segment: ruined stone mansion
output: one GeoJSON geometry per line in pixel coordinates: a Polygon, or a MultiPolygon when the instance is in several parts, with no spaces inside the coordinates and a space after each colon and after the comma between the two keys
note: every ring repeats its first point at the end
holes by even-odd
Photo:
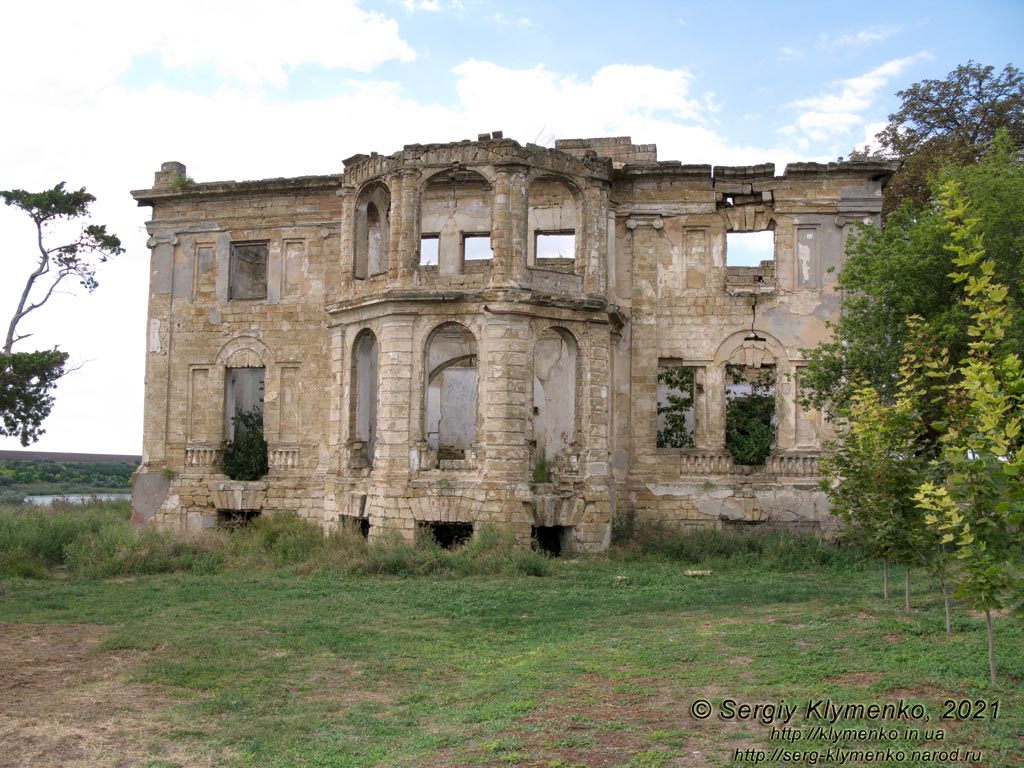
{"type": "Polygon", "coordinates": [[[791,164],[777,177],[774,166],[716,167],[658,160],[656,148],[623,137],[557,141],[553,149],[517,143],[497,133],[451,144],[409,145],[391,155],[353,155],[340,174],[243,182],[193,182],[180,162],[164,163],[151,188],[132,193],[140,205],[152,207],[144,450],[132,493],[135,521],[200,530],[234,516],[294,510],[328,529],[348,523],[373,536],[392,528],[410,542],[418,529],[431,529],[441,541],[459,540],[487,521],[511,529],[524,545],[536,537],[547,547],[598,550],[609,544],[613,521],[634,519],[703,526],[763,523],[826,528],[832,518],[818,484],[817,456],[830,431],[820,413],[800,407],[801,352],[823,340],[842,306],[835,279],[847,238],[856,224],[877,222],[892,163],[859,156],[845,162],[791,164]],[[261,410],[270,470],[258,480],[232,480],[222,473],[223,454],[235,437],[239,412],[261,410]],[[758,394],[769,406],[771,441],[764,456],[741,464],[727,438],[731,404],[758,394]],[[735,252],[752,233],[768,233],[768,252],[758,263],[735,265],[735,252]]]}

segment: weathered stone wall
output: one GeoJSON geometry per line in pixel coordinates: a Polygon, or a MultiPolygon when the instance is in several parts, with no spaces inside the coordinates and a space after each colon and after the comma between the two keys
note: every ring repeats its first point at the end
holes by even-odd
{"type": "Polygon", "coordinates": [[[410,541],[423,524],[491,522],[511,528],[525,545],[536,528],[557,529],[569,547],[598,550],[608,545],[613,515],[631,515],[672,524],[717,525],[732,521],[828,526],[830,518],[816,483],[816,457],[829,427],[797,404],[802,351],[826,337],[826,322],[840,310],[833,277],[852,223],[877,219],[890,166],[873,162],[791,166],[778,178],[772,166],[718,168],[657,161],[654,145],[633,145],[627,137],[560,141],[554,151],[495,137],[449,145],[409,145],[393,156],[355,155],[340,175],[254,182],[194,184],[179,163],[164,164],[153,188],[134,193],[140,204],[153,207],[144,454],[133,501],[136,521],[193,528],[211,527],[222,514],[292,509],[331,528],[348,519],[368,520],[371,537],[391,528],[410,541]],[[726,374],[735,364],[775,372],[777,441],[764,467],[738,467],[725,448],[726,374]],[[237,402],[250,402],[260,381],[271,471],[259,481],[229,481],[219,469],[237,402]],[[658,448],[658,367],[670,364],[695,370],[692,448],[658,448]],[[757,267],[728,264],[728,232],[773,231],[775,257],[757,267]],[[437,260],[422,257],[421,248],[436,248],[437,260]]]}

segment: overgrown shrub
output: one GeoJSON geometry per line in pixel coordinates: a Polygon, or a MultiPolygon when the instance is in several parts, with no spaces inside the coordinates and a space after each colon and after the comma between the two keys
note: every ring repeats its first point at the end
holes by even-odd
{"type": "Polygon", "coordinates": [[[239,413],[233,417],[235,428],[235,438],[225,451],[223,462],[223,471],[231,480],[252,481],[262,478],[268,472],[268,447],[264,434],[262,409],[258,407],[239,413]]]}

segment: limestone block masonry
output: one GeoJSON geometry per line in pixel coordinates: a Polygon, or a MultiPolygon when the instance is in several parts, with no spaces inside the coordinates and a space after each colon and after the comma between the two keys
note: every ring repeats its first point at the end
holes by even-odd
{"type": "Polygon", "coordinates": [[[823,340],[841,305],[834,278],[852,228],[877,222],[893,163],[858,157],[847,162],[790,164],[780,177],[771,165],[726,168],[658,161],[656,148],[622,137],[557,141],[554,149],[520,144],[497,133],[458,143],[407,146],[392,155],[353,155],[340,174],[244,182],[193,183],[180,162],[164,163],[152,188],[132,192],[139,205],[153,208],[148,228],[151,257],[143,460],[134,480],[133,513],[136,523],[201,530],[237,516],[292,510],[328,529],[352,523],[373,537],[392,529],[409,541],[421,527],[465,533],[486,522],[510,529],[525,547],[533,537],[575,550],[601,550],[609,545],[613,520],[648,519],[680,527],[766,523],[827,529],[833,522],[818,484],[817,458],[829,424],[800,406],[801,351],[823,340]],[[726,434],[732,401],[755,393],[754,375],[768,375],[774,439],[763,464],[738,464],[726,434]],[[270,471],[258,481],[231,480],[221,472],[224,453],[236,436],[238,412],[261,409],[270,471]],[[760,262],[736,264],[734,236],[764,232],[770,247],[760,262]],[[668,386],[666,371],[685,371],[686,392],[668,386]],[[665,440],[673,407],[676,434],[665,440]]]}

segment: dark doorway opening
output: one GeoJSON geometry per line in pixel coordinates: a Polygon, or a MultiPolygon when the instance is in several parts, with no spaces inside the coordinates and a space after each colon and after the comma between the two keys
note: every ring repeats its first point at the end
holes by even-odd
{"type": "Polygon", "coordinates": [[[444,549],[452,549],[465,543],[473,536],[473,523],[424,523],[423,527],[429,530],[435,542],[444,549]]]}
{"type": "Polygon", "coordinates": [[[535,548],[552,556],[557,557],[567,550],[571,528],[566,526],[534,526],[532,530],[531,538],[535,548]]]}
{"type": "Polygon", "coordinates": [[[350,516],[342,515],[338,519],[343,530],[350,531],[358,531],[362,538],[366,539],[369,537],[370,523],[367,518],[358,518],[350,516]]]}

